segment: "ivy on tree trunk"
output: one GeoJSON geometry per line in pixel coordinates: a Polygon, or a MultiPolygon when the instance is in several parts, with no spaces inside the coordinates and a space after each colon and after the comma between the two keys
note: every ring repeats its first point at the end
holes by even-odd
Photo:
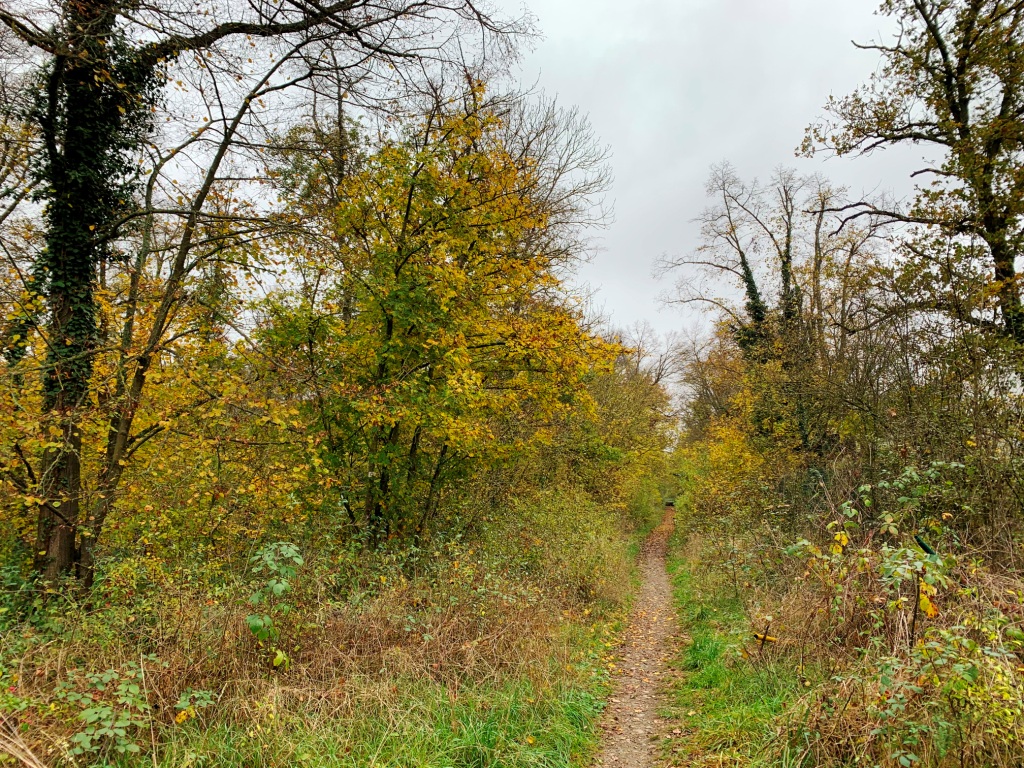
{"type": "Polygon", "coordinates": [[[95,294],[101,261],[118,256],[108,247],[132,201],[133,156],[148,130],[156,80],[154,67],[146,64],[117,36],[117,4],[95,0],[65,4],[63,27],[69,32],[43,74],[32,116],[38,125],[45,147],[36,167],[40,200],[45,204],[45,245],[35,265],[35,284],[45,300],[47,350],[43,386],[43,409],[54,435],[41,463],[40,491],[43,498],[37,526],[36,569],[50,580],[71,572],[80,561],[78,533],[82,500],[80,415],[88,400],[97,338],[97,308],[95,294]]]}

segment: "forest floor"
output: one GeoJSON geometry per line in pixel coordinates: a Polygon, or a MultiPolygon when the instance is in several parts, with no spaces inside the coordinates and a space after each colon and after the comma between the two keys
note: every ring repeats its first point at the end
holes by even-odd
{"type": "Polygon", "coordinates": [[[665,722],[657,715],[670,670],[668,663],[677,641],[678,616],[674,607],[672,585],[666,569],[666,557],[669,538],[674,529],[674,508],[667,507],[662,521],[645,542],[640,558],[641,586],[626,627],[611,695],[601,721],[602,745],[596,765],[602,768],[646,768],[655,766],[658,749],[658,740],[665,722]]]}

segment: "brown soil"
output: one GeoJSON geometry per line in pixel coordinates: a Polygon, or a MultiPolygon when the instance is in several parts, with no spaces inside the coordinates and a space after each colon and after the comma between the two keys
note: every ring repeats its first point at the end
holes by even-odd
{"type": "Polygon", "coordinates": [[[677,619],[673,606],[671,585],[665,566],[667,542],[673,530],[673,509],[669,506],[661,523],[648,538],[641,553],[642,586],[630,616],[619,653],[620,657],[608,706],[602,717],[603,745],[595,766],[606,768],[646,768],[655,766],[656,742],[662,722],[658,716],[659,694],[668,671],[667,659],[677,627],[677,619]]]}

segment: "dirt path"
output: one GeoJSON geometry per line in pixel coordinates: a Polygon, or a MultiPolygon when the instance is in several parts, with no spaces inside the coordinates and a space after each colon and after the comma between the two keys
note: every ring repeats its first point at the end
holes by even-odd
{"type": "Polygon", "coordinates": [[[657,716],[658,692],[667,669],[666,660],[677,624],[672,598],[671,584],[665,566],[667,540],[673,529],[673,508],[666,508],[663,520],[646,541],[641,556],[642,586],[627,625],[609,704],[602,717],[603,747],[595,765],[607,768],[647,768],[655,765],[654,753],[660,720],[657,716]]]}

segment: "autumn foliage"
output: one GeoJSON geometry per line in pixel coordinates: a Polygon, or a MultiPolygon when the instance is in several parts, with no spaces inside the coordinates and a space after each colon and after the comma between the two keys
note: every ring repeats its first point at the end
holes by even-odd
{"type": "MultiPolygon", "coordinates": [[[[367,119],[299,125],[278,134],[265,150],[267,183],[275,198],[250,234],[238,227],[257,211],[237,190],[219,185],[209,193],[231,224],[204,223],[205,262],[174,289],[174,304],[162,317],[171,290],[160,241],[177,236],[160,221],[140,233],[141,255],[108,262],[94,291],[102,336],[93,354],[87,397],[73,412],[79,480],[74,550],[93,559],[59,575],[40,565],[40,518],[62,520],[65,501],[42,492],[47,453],[66,437],[68,413],[55,415],[45,396],[46,328],[28,325],[3,369],[4,561],[4,714],[24,748],[68,764],[175,754],[178,729],[209,739],[259,720],[263,706],[299,719],[312,729],[362,721],[337,717],[380,681],[406,676],[422,685],[529,684],[551,697],[568,681],[575,648],[560,625],[611,610],[625,598],[628,536],[646,526],[662,500],[658,484],[668,439],[667,394],[645,368],[643,353],[587,320],[562,278],[583,253],[583,232],[602,184],[601,153],[579,139],[586,126],[573,114],[513,97],[492,97],[476,83],[458,98],[369,128],[367,119]]],[[[40,298],[11,271],[4,287],[11,326],[40,298]]],[[[253,750],[291,749],[287,743],[253,730],[253,750]]],[[[27,250],[35,233],[27,215],[18,225],[27,250]]],[[[384,718],[397,699],[363,715],[384,718]]]]}

